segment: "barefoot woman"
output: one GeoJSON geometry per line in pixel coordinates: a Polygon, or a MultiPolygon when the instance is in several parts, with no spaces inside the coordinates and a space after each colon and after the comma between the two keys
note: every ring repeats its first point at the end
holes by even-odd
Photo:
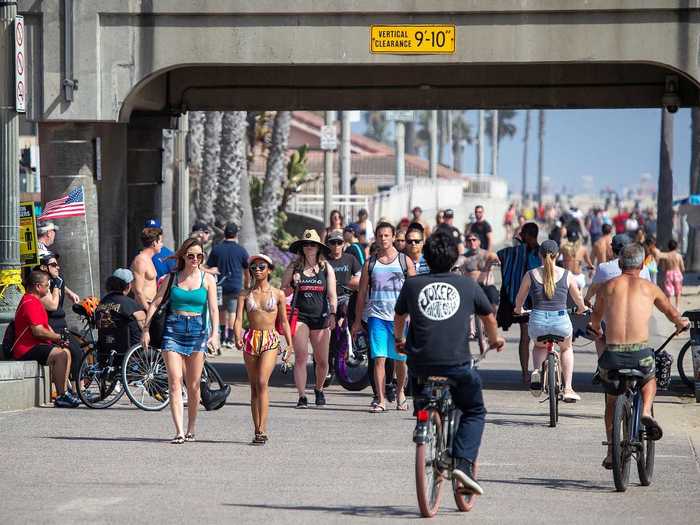
{"type": "Polygon", "coordinates": [[[275,325],[276,319],[282,323],[287,344],[283,360],[286,361],[292,346],[292,338],[285,307],[285,297],[282,291],[271,286],[269,282],[270,274],[274,266],[271,259],[265,255],[260,254],[249,257],[248,268],[252,278],[252,288],[242,291],[239,296],[234,332],[237,348],[244,350],[244,360],[251,388],[251,409],[255,432],[252,444],[263,445],[269,440],[266,432],[269,406],[268,382],[275,365],[279,346],[279,340],[275,325]],[[249,328],[244,335],[242,329],[244,308],[249,322],[249,328]]]}
{"type": "Polygon", "coordinates": [[[185,241],[176,253],[177,269],[158,289],[157,295],[148,309],[146,325],[143,331],[142,344],[146,348],[150,341],[148,327],[152,318],[162,301],[168,286],[169,279],[173,279],[163,337],[162,350],[167,369],[172,417],[175,424],[176,434],[171,443],[178,444],[195,440],[195,425],[200,398],[200,383],[207,344],[217,349],[219,345],[219,331],[215,329],[208,338],[208,325],[218,327],[218,309],[215,277],[200,270],[204,255],[201,243],[196,237],[185,241]],[[183,363],[188,397],[188,416],[187,433],[183,435],[183,401],[182,397],[183,363]]]}

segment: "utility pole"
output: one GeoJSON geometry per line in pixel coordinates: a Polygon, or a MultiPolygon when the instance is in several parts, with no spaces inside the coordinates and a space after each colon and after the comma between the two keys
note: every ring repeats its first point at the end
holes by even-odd
{"type": "Polygon", "coordinates": [[[657,245],[664,249],[672,238],[673,232],[673,172],[672,168],[673,154],[673,114],[669,113],[665,108],[661,108],[660,164],[659,169],[657,200],[658,219],[657,222],[657,245]]]}
{"type": "Polygon", "coordinates": [[[543,203],[543,163],[544,155],[543,151],[544,143],[544,134],[545,114],[544,110],[539,110],[539,127],[538,134],[539,144],[538,167],[538,205],[541,207],[543,203]]]}
{"type": "MultiPolygon", "coordinates": [[[[333,151],[329,149],[324,151],[324,222],[330,217],[330,213],[332,209],[333,189],[333,151]]],[[[325,126],[333,126],[335,118],[335,111],[325,111],[325,126]]]]}
{"type": "Polygon", "coordinates": [[[396,154],[396,165],[395,186],[403,186],[405,183],[405,125],[403,121],[397,120],[395,124],[396,154]]]}
{"type": "Polygon", "coordinates": [[[479,118],[478,138],[477,151],[477,174],[482,175],[484,172],[484,148],[485,126],[485,115],[484,110],[479,110],[478,114],[479,118]]]}
{"type": "Polygon", "coordinates": [[[189,217],[190,197],[189,174],[187,164],[186,146],[187,142],[188,126],[188,118],[185,112],[178,117],[178,128],[176,132],[175,145],[175,157],[176,187],[176,223],[175,227],[176,239],[176,245],[179,246],[188,236],[190,230],[189,217]]]}
{"type": "Polygon", "coordinates": [[[344,195],[350,195],[351,191],[351,132],[350,111],[344,110],[341,115],[341,138],[340,161],[340,193],[344,195]]]}
{"type": "Polygon", "coordinates": [[[13,319],[16,307],[21,297],[21,280],[19,254],[19,200],[18,115],[15,108],[15,49],[14,26],[17,9],[16,2],[5,1],[0,3],[0,222],[0,319],[0,323],[7,323],[13,319]]]}
{"type": "Polygon", "coordinates": [[[498,110],[492,110],[492,127],[491,131],[492,135],[492,174],[494,177],[498,175],[498,160],[499,138],[499,131],[498,110]]]}
{"type": "Polygon", "coordinates": [[[431,180],[437,180],[437,170],[438,148],[438,114],[437,110],[431,110],[430,113],[429,127],[430,143],[429,168],[429,173],[431,180]]]}
{"type": "MultiPolygon", "coordinates": [[[[700,194],[700,108],[696,107],[691,109],[691,152],[690,179],[689,183],[690,195],[695,195],[700,194]]],[[[689,272],[700,272],[700,225],[694,225],[692,220],[688,220],[689,225],[688,246],[686,258],[687,258],[686,266],[689,272]]]]}

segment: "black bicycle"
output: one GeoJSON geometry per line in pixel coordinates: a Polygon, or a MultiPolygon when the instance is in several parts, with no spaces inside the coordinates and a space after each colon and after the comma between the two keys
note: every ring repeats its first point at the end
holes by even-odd
{"type": "MultiPolygon", "coordinates": [[[[451,480],[454,498],[458,509],[463,512],[469,512],[474,506],[476,495],[468,492],[459,480],[453,476],[452,472],[456,465],[452,455],[453,443],[462,412],[455,406],[450,393],[450,387],[457,384],[447,377],[434,376],[419,379],[419,387],[422,391],[421,400],[421,408],[416,411],[416,424],[413,435],[413,440],[416,444],[415,465],[416,491],[420,511],[423,517],[432,517],[438,512],[444,480],[451,480]]],[[[474,462],[474,476],[478,475],[478,462],[474,462]]]]}

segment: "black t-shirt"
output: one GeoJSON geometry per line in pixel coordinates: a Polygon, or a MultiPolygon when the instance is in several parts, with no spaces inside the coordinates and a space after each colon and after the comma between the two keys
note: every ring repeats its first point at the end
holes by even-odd
{"type": "Polygon", "coordinates": [[[471,360],[468,338],[470,316],[474,314],[485,315],[492,313],[492,307],[485,293],[473,279],[453,273],[419,275],[406,280],[400,293],[395,309],[397,314],[410,314],[410,320],[406,348],[409,366],[459,366],[471,360]]]}
{"type": "Polygon", "coordinates": [[[480,240],[481,244],[481,248],[489,250],[490,246],[489,240],[487,234],[492,232],[492,228],[490,224],[486,221],[472,223],[470,227],[470,232],[477,236],[480,240]]]}
{"type": "Polygon", "coordinates": [[[124,353],[132,346],[139,343],[141,336],[141,330],[133,314],[144,309],[131,298],[119,292],[111,292],[104,297],[96,309],[95,315],[97,324],[99,345],[102,350],[107,351],[114,349],[120,353],[124,353]]]}
{"type": "Polygon", "coordinates": [[[361,272],[361,267],[358,259],[354,256],[344,252],[339,259],[334,259],[328,258],[327,261],[333,269],[335,275],[337,296],[348,294],[342,287],[347,285],[352,277],[361,272]]]}
{"type": "MultiPolygon", "coordinates": [[[[60,296],[58,306],[55,311],[48,311],[49,323],[53,328],[52,322],[58,320],[63,320],[66,315],[64,310],[65,290],[65,283],[62,277],[54,278],[50,279],[50,292],[52,293],[55,288],[58,287],[60,291],[60,296]]],[[[58,323],[62,328],[65,324],[65,322],[59,321],[58,323]]]]}
{"type": "Polygon", "coordinates": [[[235,241],[229,241],[225,240],[215,246],[212,250],[207,260],[207,267],[217,267],[220,273],[220,278],[226,275],[226,279],[222,283],[222,291],[226,294],[237,294],[241,291],[243,270],[248,268],[248,254],[246,250],[235,241]]]}

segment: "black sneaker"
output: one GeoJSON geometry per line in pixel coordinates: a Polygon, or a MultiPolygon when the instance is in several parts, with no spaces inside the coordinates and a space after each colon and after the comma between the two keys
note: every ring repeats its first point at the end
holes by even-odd
{"type": "Polygon", "coordinates": [[[386,397],[388,402],[392,403],[396,401],[396,386],[392,384],[386,386],[386,397]]]}
{"type": "Polygon", "coordinates": [[[324,406],[326,405],[326,401],[325,396],[323,391],[314,389],[315,397],[315,402],[316,406],[324,406]]]}
{"type": "Polygon", "coordinates": [[[54,401],[54,407],[59,408],[76,408],[77,406],[74,399],[67,394],[57,397],[54,401]]]}
{"type": "Polygon", "coordinates": [[[296,407],[296,408],[300,409],[304,409],[308,408],[308,401],[306,396],[300,396],[298,400],[296,407]]]}
{"type": "Polygon", "coordinates": [[[473,463],[465,459],[460,459],[456,468],[452,471],[453,476],[461,482],[465,491],[470,492],[474,494],[483,495],[483,489],[477,482],[473,473],[473,463]]]}

